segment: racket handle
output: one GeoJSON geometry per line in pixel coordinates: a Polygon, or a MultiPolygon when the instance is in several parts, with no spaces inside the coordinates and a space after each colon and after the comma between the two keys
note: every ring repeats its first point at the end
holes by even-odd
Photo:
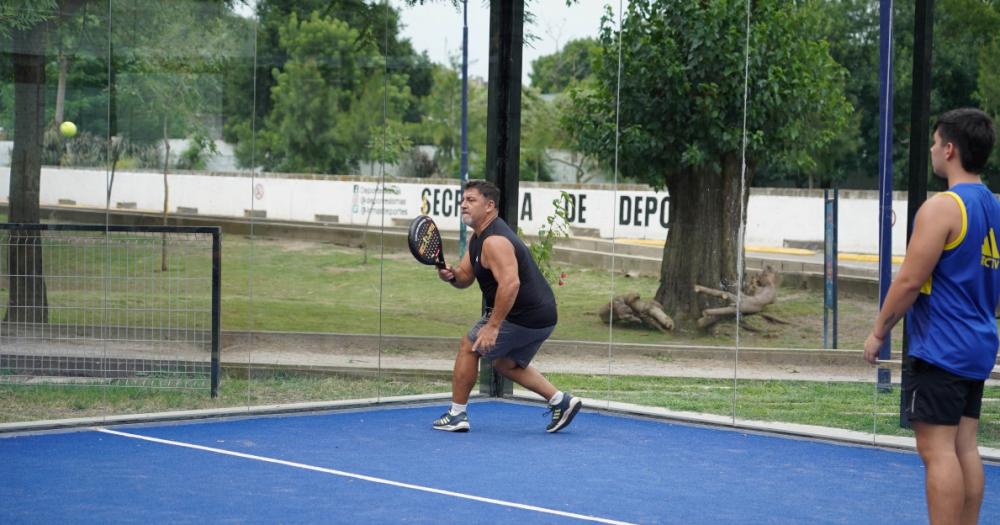
{"type": "MultiPolygon", "coordinates": [[[[436,268],[441,269],[446,269],[447,267],[444,262],[439,262],[435,264],[436,268]]],[[[455,283],[455,278],[453,274],[453,277],[449,279],[450,284],[451,283],[455,283]]]]}
{"type": "MultiPolygon", "coordinates": [[[[447,267],[444,258],[443,249],[443,245],[438,253],[438,262],[434,265],[439,269],[446,269],[447,267]]],[[[453,272],[453,277],[448,281],[451,283],[455,283],[455,278],[453,272]]]]}

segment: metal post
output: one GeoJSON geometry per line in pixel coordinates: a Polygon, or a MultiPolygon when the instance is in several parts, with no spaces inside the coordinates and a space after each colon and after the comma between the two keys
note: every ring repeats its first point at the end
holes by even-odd
{"type": "MultiPolygon", "coordinates": [[[[524,15],[524,0],[511,0],[502,2],[490,2],[490,31],[487,130],[487,168],[486,178],[499,188],[501,195],[499,215],[512,229],[517,230],[519,197],[519,156],[522,55],[524,15]]],[[[497,397],[513,392],[513,384],[495,372],[489,364],[481,361],[479,380],[481,393],[497,397]]]]}
{"type": "Polygon", "coordinates": [[[837,349],[838,306],[838,213],[839,189],[829,189],[824,191],[824,219],[825,224],[824,233],[824,273],[825,277],[824,288],[824,348],[837,349]],[[832,328],[830,325],[831,315],[832,313],[832,328]],[[829,339],[832,332],[832,341],[829,339]]]}
{"type": "Polygon", "coordinates": [[[220,368],[221,324],[221,227],[212,234],[212,287],[211,328],[212,332],[211,351],[211,398],[217,398],[220,380],[219,376],[220,368]]]}
{"type": "Polygon", "coordinates": [[[490,56],[488,89],[487,142],[487,168],[486,178],[495,184],[501,191],[500,215],[516,232],[518,219],[519,171],[519,150],[521,115],[521,88],[524,0],[513,0],[502,2],[490,2],[490,56]]]}
{"type": "MultiPolygon", "coordinates": [[[[893,33],[892,14],[893,0],[880,0],[880,65],[879,76],[880,80],[879,165],[879,280],[880,284],[879,307],[883,305],[891,281],[892,237],[892,200],[893,178],[892,160],[893,142],[893,60],[892,45],[893,33]]],[[[880,367],[877,372],[877,384],[880,391],[892,390],[890,368],[880,367]]],[[[885,342],[879,353],[879,359],[888,361],[891,357],[891,334],[886,337],[885,342]]]]}
{"type": "MultiPolygon", "coordinates": [[[[468,23],[467,0],[463,0],[463,36],[462,59],[462,88],[461,111],[461,145],[460,178],[461,182],[460,193],[464,190],[465,185],[468,181],[468,23]]],[[[466,243],[467,227],[460,217],[459,254],[458,260],[462,260],[466,249],[466,243]]]]}
{"type": "MultiPolygon", "coordinates": [[[[916,213],[927,198],[928,164],[930,133],[930,100],[932,61],[933,20],[934,0],[918,0],[915,5],[913,58],[912,73],[911,108],[909,166],[908,183],[907,242],[911,236],[916,213]]],[[[908,366],[908,346],[907,327],[904,320],[902,355],[903,368],[908,366]]],[[[900,427],[910,428],[909,420],[904,415],[903,399],[900,403],[900,427]]]]}

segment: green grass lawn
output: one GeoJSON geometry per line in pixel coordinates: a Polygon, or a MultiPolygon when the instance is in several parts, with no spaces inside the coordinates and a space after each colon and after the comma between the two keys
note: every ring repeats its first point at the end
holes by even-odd
{"type": "MultiPolygon", "coordinates": [[[[375,333],[402,335],[455,336],[462,333],[479,314],[481,297],[476,286],[459,291],[438,280],[433,268],[417,264],[408,254],[392,254],[380,260],[370,254],[365,263],[362,250],[322,243],[286,242],[259,239],[251,245],[244,237],[226,236],[224,248],[223,285],[223,329],[240,330],[375,333]]],[[[627,279],[616,275],[612,290],[612,276],[606,271],[567,265],[565,286],[553,286],[559,306],[559,322],[553,339],[607,342],[610,330],[597,316],[598,309],[614,295],[633,291],[651,300],[658,286],[658,275],[627,279]]],[[[751,316],[746,321],[760,332],[741,331],[742,346],[793,348],[823,348],[823,318],[822,291],[781,288],[777,302],[766,311],[791,323],[779,326],[751,316]]],[[[734,345],[736,333],[733,323],[721,323],[710,333],[683,327],[673,333],[616,327],[609,335],[618,343],[734,345]]],[[[840,302],[839,346],[859,348],[876,312],[876,298],[841,297],[840,302]]]]}
{"type": "Polygon", "coordinates": [[[450,390],[450,382],[428,378],[413,380],[375,379],[342,375],[323,377],[309,377],[289,375],[264,377],[251,380],[239,377],[223,377],[220,382],[219,395],[215,400],[210,397],[207,390],[163,389],[105,386],[21,385],[0,383],[0,423],[6,422],[103,416],[107,415],[149,413],[165,411],[203,409],[346,399],[358,399],[432,393],[450,390]]]}
{"type": "MultiPolygon", "coordinates": [[[[346,376],[312,377],[286,375],[256,378],[251,382],[239,377],[223,377],[218,399],[211,399],[206,392],[196,391],[86,386],[0,385],[0,422],[99,416],[109,414],[131,414],[174,410],[215,408],[311,401],[384,397],[403,395],[447,392],[451,388],[448,381],[433,378],[377,379],[346,376]]],[[[872,384],[791,381],[740,380],[736,400],[736,417],[747,420],[806,424],[864,432],[876,430],[879,434],[909,436],[912,432],[898,427],[898,391],[874,397],[872,384]]],[[[682,411],[731,416],[733,412],[733,384],[732,380],[554,374],[548,377],[563,389],[577,395],[682,411]]],[[[987,387],[984,396],[984,412],[979,436],[981,445],[1000,448],[1000,388],[987,387]]]]}
{"type": "MultiPolygon", "coordinates": [[[[899,428],[899,393],[898,386],[888,393],[875,396],[873,384],[860,383],[762,380],[739,380],[735,400],[735,413],[738,418],[759,421],[807,424],[870,433],[874,430],[873,409],[878,418],[877,433],[893,435],[912,435],[911,431],[899,428]]],[[[568,374],[548,374],[549,378],[561,388],[582,396],[683,411],[729,416],[733,415],[733,380],[645,377],[627,376],[587,376],[568,374]]],[[[984,389],[983,417],[980,432],[981,445],[1000,446],[1000,387],[988,387],[984,389]]]]}
{"type": "MultiPolygon", "coordinates": [[[[438,280],[433,268],[418,264],[406,253],[379,254],[322,242],[293,241],[225,235],[223,240],[222,297],[222,330],[240,330],[443,336],[461,335],[479,314],[481,297],[476,286],[459,291],[438,280]]],[[[161,318],[145,314],[138,306],[155,311],[209,310],[211,263],[207,245],[199,249],[188,244],[170,248],[168,270],[161,271],[158,237],[124,248],[100,250],[100,243],[73,252],[73,246],[50,250],[45,260],[51,323],[78,324],[93,323],[93,312],[107,307],[114,323],[144,326],[161,318]]],[[[722,322],[709,332],[683,325],[668,335],[652,330],[616,327],[611,332],[596,314],[612,295],[634,292],[652,300],[659,283],[658,276],[647,275],[628,279],[599,269],[565,266],[565,286],[554,286],[561,319],[552,338],[565,340],[657,344],[734,345],[737,334],[733,322],[722,322]]],[[[757,330],[741,330],[740,343],[744,347],[823,348],[822,290],[780,289],[777,302],[767,308],[767,312],[790,323],[786,325],[770,324],[758,317],[747,317],[746,323],[757,330]]],[[[846,297],[840,297],[839,347],[859,348],[876,312],[876,298],[846,297]]],[[[6,301],[6,287],[2,287],[0,300],[6,301]]]]}
{"type": "MultiPolygon", "coordinates": [[[[223,243],[222,329],[241,330],[439,336],[458,337],[480,313],[480,295],[476,287],[459,291],[438,280],[433,268],[417,264],[407,253],[379,254],[322,242],[293,241],[225,235],[223,243]]],[[[94,415],[352,398],[450,391],[450,383],[436,379],[378,380],[341,376],[321,378],[289,376],[253,379],[225,378],[219,400],[198,392],[109,387],[0,385],[0,422],[94,415]]],[[[896,427],[898,393],[879,397],[876,407],[871,384],[741,380],[735,401],[738,418],[811,424],[871,432],[873,411],[879,415],[879,433],[901,433],[896,427]]],[[[733,323],[721,323],[710,333],[683,328],[668,334],[650,330],[617,328],[609,332],[596,313],[612,294],[635,292],[651,299],[659,283],[656,275],[628,279],[595,269],[567,266],[565,284],[554,288],[559,304],[560,322],[553,338],[565,340],[672,345],[734,345],[737,334],[733,323]]],[[[207,277],[210,267],[200,254],[171,264],[167,273],[158,271],[159,250],[149,250],[134,257],[102,259],[97,252],[88,253],[85,268],[101,268],[112,273],[153,277],[140,287],[124,288],[122,280],[104,290],[97,279],[49,283],[51,306],[107,304],[112,306],[170,308],[180,304],[201,304],[209,291],[197,286],[181,290],[155,286],[155,277],[207,277]]],[[[725,380],[555,374],[552,382],[579,395],[667,408],[724,415],[733,414],[733,381],[725,380]]],[[[753,316],[746,321],[759,331],[740,331],[740,344],[745,347],[822,348],[822,291],[785,287],[767,312],[790,323],[776,326],[753,316]]],[[[859,349],[876,311],[876,299],[840,297],[840,347],[859,349]]],[[[989,387],[984,408],[983,440],[1000,445],[996,424],[1000,393],[989,387]]],[[[54,322],[80,322],[64,316],[78,315],[74,308],[52,309],[54,322]]],[[[46,265],[65,263],[66,259],[51,258],[46,265]]],[[[136,317],[129,322],[141,323],[147,320],[136,317]]]]}

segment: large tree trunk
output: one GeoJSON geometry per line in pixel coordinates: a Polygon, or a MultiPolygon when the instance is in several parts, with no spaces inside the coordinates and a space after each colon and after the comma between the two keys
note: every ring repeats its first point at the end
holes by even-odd
{"type": "MultiPolygon", "coordinates": [[[[14,143],[12,153],[9,195],[9,221],[17,223],[38,223],[40,218],[39,199],[45,100],[45,44],[46,24],[41,24],[32,28],[12,31],[14,75],[14,143]]],[[[48,322],[47,298],[43,273],[40,235],[39,231],[11,231],[7,248],[9,284],[8,308],[4,317],[5,322],[48,322]]]]}
{"type": "Polygon", "coordinates": [[[745,210],[748,195],[741,192],[740,157],[736,155],[723,158],[721,173],[715,173],[705,170],[671,178],[666,184],[670,195],[669,214],[669,229],[661,266],[661,280],[655,298],[676,321],[682,323],[697,319],[703,309],[721,305],[717,299],[696,295],[694,285],[701,285],[736,293],[738,266],[742,264],[738,242],[742,217],[739,210],[745,210]]]}

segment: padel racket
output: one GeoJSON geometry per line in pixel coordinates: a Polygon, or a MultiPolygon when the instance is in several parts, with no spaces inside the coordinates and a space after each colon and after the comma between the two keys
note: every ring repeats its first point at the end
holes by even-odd
{"type": "Polygon", "coordinates": [[[441,270],[446,267],[443,252],[443,246],[439,230],[433,220],[428,215],[420,215],[411,222],[408,237],[408,244],[411,252],[417,261],[423,264],[435,266],[441,270]]]}

